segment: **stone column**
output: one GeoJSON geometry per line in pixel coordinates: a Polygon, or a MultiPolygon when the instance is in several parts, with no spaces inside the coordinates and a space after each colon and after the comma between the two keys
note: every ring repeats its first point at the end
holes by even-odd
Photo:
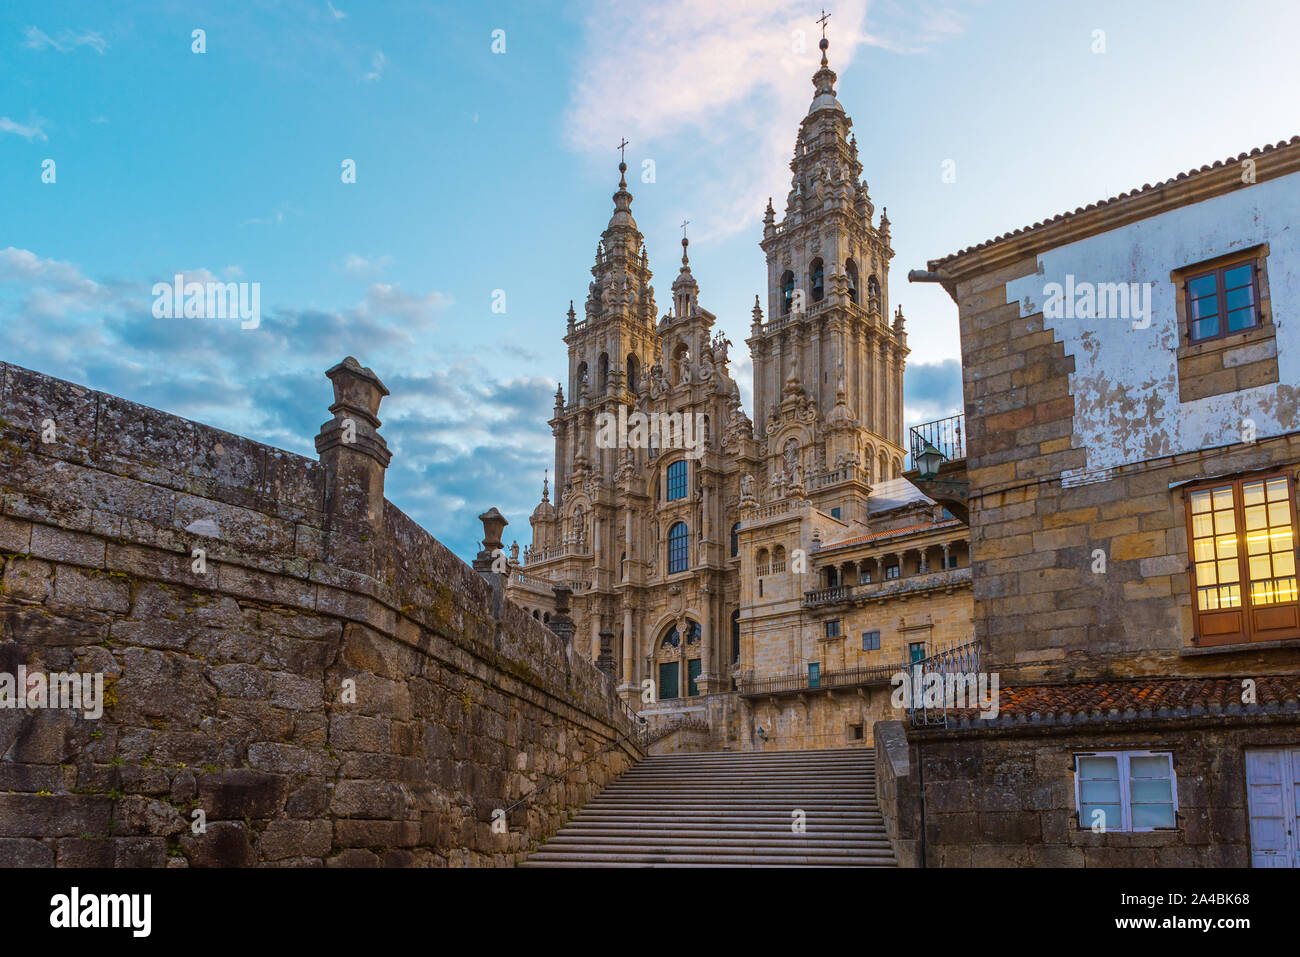
{"type": "Polygon", "coordinates": [[[634,668],[636,644],[634,630],[634,609],[629,605],[625,605],[623,611],[623,678],[625,687],[634,685],[636,679],[634,668]]]}
{"type": "Polygon", "coordinates": [[[383,529],[385,471],[391,456],[385,441],[377,432],[381,423],[377,416],[381,401],[389,392],[372,370],[363,367],[350,355],[325,373],[333,385],[334,401],[329,410],[335,417],[322,425],[314,443],[325,473],[325,507],[330,535],[329,555],[330,561],[371,574],[376,569],[374,550],[383,529]]]}

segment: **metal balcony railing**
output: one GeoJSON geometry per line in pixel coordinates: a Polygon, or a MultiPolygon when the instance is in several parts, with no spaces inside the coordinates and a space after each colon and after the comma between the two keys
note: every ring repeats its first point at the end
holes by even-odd
{"type": "Polygon", "coordinates": [[[917,458],[927,442],[941,452],[947,461],[965,459],[965,439],[964,414],[957,414],[949,417],[920,424],[910,428],[910,467],[916,468],[917,458]]]}
{"type": "Polygon", "coordinates": [[[779,675],[755,678],[751,672],[738,681],[738,690],[742,696],[764,696],[883,684],[889,684],[893,676],[908,669],[908,665],[903,662],[884,665],[820,672],[815,679],[808,674],[779,675]]]}
{"type": "Polygon", "coordinates": [[[876,582],[834,586],[805,592],[802,601],[803,607],[808,608],[827,606],[859,599],[892,597],[898,595],[971,582],[971,567],[966,567],[942,570],[876,582]]]}

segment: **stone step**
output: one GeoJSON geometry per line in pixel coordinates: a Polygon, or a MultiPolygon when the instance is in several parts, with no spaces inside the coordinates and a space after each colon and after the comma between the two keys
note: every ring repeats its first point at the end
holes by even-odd
{"type": "Polygon", "coordinates": [[[725,753],[653,756],[644,760],[602,791],[521,866],[608,867],[898,866],[876,798],[874,752],[859,748],[826,751],[725,753]],[[791,831],[795,809],[804,811],[805,831],[791,831]]]}
{"type": "Polygon", "coordinates": [[[802,834],[795,834],[789,826],[771,825],[718,825],[674,826],[666,824],[633,824],[579,823],[575,822],[551,839],[555,842],[570,834],[617,837],[650,837],[667,836],[683,839],[698,836],[725,838],[734,836],[751,838],[784,837],[821,839],[874,840],[885,834],[884,826],[816,827],[809,825],[802,834]]]}
{"type": "Polygon", "coordinates": [[[744,855],[721,854],[714,852],[700,854],[652,853],[621,852],[608,854],[576,851],[572,852],[558,852],[542,857],[540,852],[529,859],[532,866],[547,866],[553,863],[574,863],[580,866],[605,866],[611,864],[626,864],[636,866],[655,865],[673,866],[690,863],[717,867],[738,866],[743,867],[763,864],[781,866],[835,866],[852,867],[875,866],[897,866],[896,859],[891,855],[826,856],[817,854],[783,855],[762,854],[744,855]]]}
{"type": "Polygon", "coordinates": [[[742,848],[751,851],[758,848],[778,849],[795,848],[816,848],[819,853],[837,853],[842,850],[867,852],[878,849],[892,855],[892,847],[887,839],[842,838],[831,835],[816,837],[792,834],[781,836],[774,835],[739,837],[734,836],[722,837],[700,834],[685,835],[669,833],[657,834],[632,832],[624,836],[582,833],[556,835],[546,846],[550,848],[572,850],[574,846],[591,847],[634,847],[642,849],[667,847],[676,853],[692,848],[721,848],[733,853],[740,853],[742,848]]]}

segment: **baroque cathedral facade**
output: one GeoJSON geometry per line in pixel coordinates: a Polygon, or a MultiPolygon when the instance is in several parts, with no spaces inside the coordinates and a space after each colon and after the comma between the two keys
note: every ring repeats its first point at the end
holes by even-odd
{"type": "MultiPolygon", "coordinates": [[[[588,294],[580,317],[571,302],[567,317],[568,377],[557,390],[551,425],[555,440],[555,471],[531,517],[532,543],[512,564],[507,595],[545,621],[556,612],[554,585],[571,589],[575,648],[607,663],[626,702],[644,715],[681,719],[682,711],[696,711],[714,746],[761,747],[785,721],[785,745],[832,746],[851,728],[861,737],[866,695],[824,714],[768,696],[769,714],[745,690],[766,676],[793,675],[801,689],[812,670],[844,669],[900,654],[897,642],[837,650],[826,643],[835,602],[809,605],[810,588],[872,581],[867,561],[825,566],[816,557],[840,543],[866,544],[894,527],[908,540],[957,524],[904,480],[903,375],[908,349],[901,309],[889,316],[888,267],[892,254],[887,214],[875,218],[849,116],[838,101],[823,39],[813,101],[798,130],[783,218],[767,203],[761,245],[767,261],[767,310],[756,296],[749,339],[753,370],[753,420],[746,414],[730,365],[731,342],[718,331],[691,270],[686,239],[667,312],[659,314],[646,245],[634,218],[623,165],[610,220],[597,245],[588,294]],[[602,440],[598,422],[621,412],[695,417],[703,446],[692,454],[664,443],[629,448],[602,440]]],[[[955,533],[932,543],[946,570],[965,538],[955,533]]],[[[890,559],[900,572],[909,566],[905,548],[871,560],[881,584],[890,559]]],[[[926,543],[909,565],[928,573],[926,543]]],[[[969,626],[959,601],[953,628],[969,626]]]]}

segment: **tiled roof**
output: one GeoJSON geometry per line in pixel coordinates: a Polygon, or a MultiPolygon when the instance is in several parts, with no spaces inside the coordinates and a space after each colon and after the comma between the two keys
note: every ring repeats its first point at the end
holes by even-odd
{"type": "Polygon", "coordinates": [[[1191,170],[1155,184],[1145,184],[1140,188],[1094,203],[1012,231],[971,246],[941,258],[929,261],[928,268],[933,270],[960,257],[988,247],[1011,238],[1020,236],[1045,226],[1067,220],[1084,213],[1144,194],[1154,192],[1173,184],[1212,170],[1242,162],[1246,159],[1273,152],[1291,145],[1300,144],[1300,136],[1295,136],[1288,140],[1280,141],[1274,145],[1268,145],[1191,170]]]}
{"type": "Polygon", "coordinates": [[[891,537],[964,525],[958,520],[952,519],[939,522],[932,522],[916,524],[867,534],[844,540],[823,544],[821,552],[891,537]]]}
{"type": "Polygon", "coordinates": [[[1078,723],[1109,720],[1241,714],[1300,712],[1300,674],[1275,676],[1216,678],[1165,678],[1011,687],[999,688],[999,713],[996,719],[979,719],[977,709],[956,709],[957,727],[993,727],[1011,725],[1078,723]],[[1255,704],[1242,704],[1243,682],[1247,677],[1255,681],[1255,704]]]}

